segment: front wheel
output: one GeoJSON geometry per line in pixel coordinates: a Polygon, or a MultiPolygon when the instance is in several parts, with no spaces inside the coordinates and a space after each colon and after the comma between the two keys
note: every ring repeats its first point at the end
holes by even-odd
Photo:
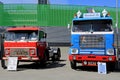
{"type": "Polygon", "coordinates": [[[6,64],[6,60],[1,59],[3,60],[1,60],[1,65],[3,69],[6,69],[7,68],[6,64]]]}
{"type": "Polygon", "coordinates": [[[40,62],[39,62],[41,67],[46,67],[46,63],[47,64],[46,62],[48,61],[48,55],[46,54],[49,54],[45,52],[47,51],[45,51],[43,59],[42,58],[40,62]]]}
{"type": "Polygon", "coordinates": [[[111,63],[107,63],[107,70],[110,71],[114,71],[115,69],[115,62],[111,63]]]}
{"type": "Polygon", "coordinates": [[[77,64],[76,61],[70,61],[70,64],[72,69],[76,69],[77,65],[75,64],[77,64]]]}

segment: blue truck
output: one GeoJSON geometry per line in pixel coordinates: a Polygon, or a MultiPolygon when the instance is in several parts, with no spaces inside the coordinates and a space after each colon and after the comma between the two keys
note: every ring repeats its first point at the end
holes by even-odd
{"type": "Polygon", "coordinates": [[[77,67],[77,63],[81,63],[83,67],[84,66],[98,66],[98,62],[105,62],[109,68],[114,69],[117,60],[116,55],[116,51],[114,43],[114,31],[112,25],[112,18],[109,14],[105,9],[100,13],[95,12],[93,8],[92,10],[87,13],[83,13],[83,15],[80,10],[78,11],[72,21],[72,25],[71,25],[67,27],[71,27],[71,46],[69,50],[69,58],[70,64],[72,69],[76,69],[77,67]]]}

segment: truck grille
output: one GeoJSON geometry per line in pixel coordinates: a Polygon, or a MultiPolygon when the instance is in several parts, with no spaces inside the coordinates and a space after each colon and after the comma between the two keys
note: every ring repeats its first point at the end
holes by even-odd
{"type": "Polygon", "coordinates": [[[27,48],[14,48],[10,49],[10,56],[29,56],[29,49],[27,48]]]}
{"type": "Polygon", "coordinates": [[[81,35],[80,38],[80,48],[104,48],[105,46],[105,39],[103,35],[81,35]]]}

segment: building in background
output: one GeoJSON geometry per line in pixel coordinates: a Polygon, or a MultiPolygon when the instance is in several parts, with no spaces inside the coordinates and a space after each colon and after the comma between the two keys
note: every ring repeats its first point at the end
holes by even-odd
{"type": "Polygon", "coordinates": [[[48,0],[38,0],[38,4],[48,4],[48,0]]]}

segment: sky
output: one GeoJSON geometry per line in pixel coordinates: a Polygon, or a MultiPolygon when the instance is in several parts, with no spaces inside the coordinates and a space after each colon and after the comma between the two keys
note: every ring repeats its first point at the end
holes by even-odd
{"type": "MultiPolygon", "coordinates": [[[[94,6],[105,6],[112,7],[116,7],[116,2],[117,0],[49,0],[49,3],[52,4],[61,4],[74,5],[81,5],[94,6]]],[[[25,3],[33,4],[37,4],[38,2],[38,0],[0,0],[2,2],[5,4],[17,4],[15,3],[20,4],[25,4],[23,3],[27,4],[25,3]]],[[[118,0],[118,6],[120,7],[120,0],[118,0]]]]}

